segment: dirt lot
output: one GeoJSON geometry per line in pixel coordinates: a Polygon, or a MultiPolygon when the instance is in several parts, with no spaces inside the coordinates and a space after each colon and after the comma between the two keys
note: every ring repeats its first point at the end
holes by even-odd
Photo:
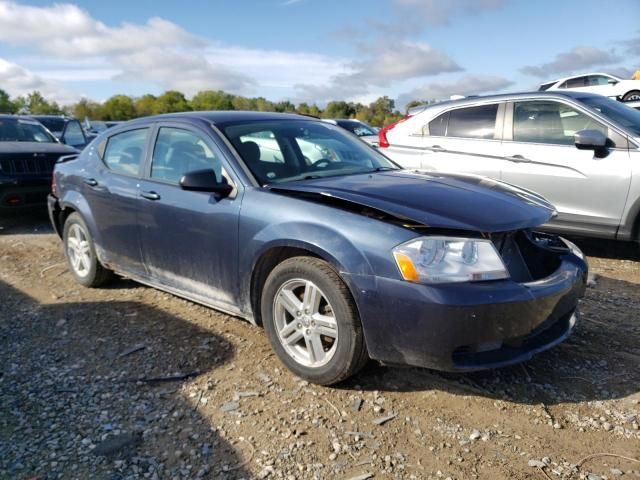
{"type": "Polygon", "coordinates": [[[61,246],[43,218],[0,220],[0,478],[96,478],[116,480],[126,478],[389,478],[450,479],[640,478],[640,415],[640,263],[633,247],[606,242],[579,243],[587,252],[596,279],[581,304],[583,317],[574,335],[559,347],[522,366],[469,375],[446,375],[419,369],[388,368],[372,364],[351,381],[336,388],[316,387],[294,377],[277,362],[261,330],[244,322],[123,279],[102,290],[87,290],[74,283],[64,267],[61,246]],[[602,452],[620,456],[586,458],[602,452]]]}

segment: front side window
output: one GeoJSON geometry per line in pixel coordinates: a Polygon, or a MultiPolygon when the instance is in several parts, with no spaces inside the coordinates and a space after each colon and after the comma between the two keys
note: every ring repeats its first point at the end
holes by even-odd
{"type": "Polygon", "coordinates": [[[594,75],[587,77],[587,82],[588,86],[604,86],[608,85],[610,80],[614,80],[609,77],[602,75],[594,75]]]}
{"type": "Polygon", "coordinates": [[[244,122],[231,124],[221,129],[260,184],[281,183],[305,179],[365,173],[398,168],[394,163],[341,128],[324,122],[301,120],[275,120],[259,122],[244,122]]]}
{"type": "Polygon", "coordinates": [[[76,146],[84,145],[86,142],[82,129],[78,121],[70,121],[67,126],[64,135],[64,142],[69,145],[76,146]]]}
{"type": "Polygon", "coordinates": [[[474,138],[481,139],[491,139],[495,138],[495,130],[498,107],[498,104],[493,104],[452,110],[449,114],[449,118],[446,133],[446,137],[474,138]]]}
{"type": "Polygon", "coordinates": [[[540,143],[564,145],[573,145],[575,141],[574,136],[577,131],[588,129],[597,129],[607,135],[608,128],[591,117],[563,103],[551,101],[529,101],[527,102],[515,102],[514,107],[513,140],[520,142],[540,143]]]}
{"type": "Polygon", "coordinates": [[[152,160],[151,177],[177,184],[184,174],[198,170],[211,169],[215,171],[219,182],[221,178],[221,164],[219,160],[201,136],[188,130],[170,127],[160,127],[154,148],[152,160]]]}
{"type": "Polygon", "coordinates": [[[148,128],[143,128],[124,132],[111,136],[108,140],[103,156],[104,162],[108,168],[115,172],[127,175],[138,175],[147,138],[148,128]]]}

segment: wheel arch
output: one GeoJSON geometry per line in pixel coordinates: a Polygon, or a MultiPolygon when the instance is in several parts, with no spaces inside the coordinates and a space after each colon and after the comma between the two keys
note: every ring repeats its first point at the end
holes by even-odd
{"type": "Polygon", "coordinates": [[[69,190],[64,197],[59,200],[59,206],[60,210],[58,216],[59,235],[61,236],[64,228],[64,224],[69,215],[76,213],[80,216],[86,225],[93,240],[99,260],[102,261],[103,257],[102,244],[102,238],[99,230],[92,216],[90,207],[84,196],[77,192],[69,190]]]}
{"type": "Polygon", "coordinates": [[[262,325],[260,305],[263,286],[268,276],[275,267],[286,259],[298,256],[308,256],[318,258],[328,263],[347,286],[355,305],[356,312],[358,309],[353,287],[348,277],[340,274],[345,270],[346,266],[332,254],[317,245],[302,240],[287,240],[274,242],[264,245],[257,255],[252,265],[249,286],[247,294],[249,306],[253,314],[254,324],[262,325]]]}

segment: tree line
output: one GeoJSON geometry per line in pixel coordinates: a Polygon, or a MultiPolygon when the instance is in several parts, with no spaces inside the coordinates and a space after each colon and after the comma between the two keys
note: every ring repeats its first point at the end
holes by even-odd
{"type": "Polygon", "coordinates": [[[395,107],[395,101],[385,96],[367,105],[358,102],[334,101],[328,102],[325,108],[303,102],[296,105],[288,100],[275,102],[259,97],[250,98],[219,91],[207,90],[199,92],[189,100],[180,92],[171,90],[158,95],[147,94],[139,97],[124,95],[114,95],[102,103],[86,99],[82,99],[74,104],[62,106],[55,102],[47,99],[39,92],[35,91],[26,95],[12,98],[4,91],[0,89],[0,113],[27,113],[35,115],[54,114],[67,114],[82,120],[86,118],[93,120],[121,121],[149,115],[187,111],[222,110],[236,110],[298,113],[323,118],[344,118],[357,119],[373,126],[382,126],[390,124],[400,119],[403,115],[395,107]]]}

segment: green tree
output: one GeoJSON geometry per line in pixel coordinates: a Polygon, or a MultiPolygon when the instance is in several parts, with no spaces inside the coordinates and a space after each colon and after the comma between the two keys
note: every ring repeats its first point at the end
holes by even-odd
{"type": "Polygon", "coordinates": [[[190,104],[192,110],[197,111],[222,110],[234,110],[233,95],[220,91],[207,90],[199,92],[191,99],[190,104]]]}
{"type": "Polygon", "coordinates": [[[114,95],[107,100],[102,107],[102,120],[110,120],[119,121],[128,120],[136,117],[136,112],[134,103],[132,98],[126,95],[114,95]]]}
{"type": "Polygon", "coordinates": [[[102,119],[103,112],[102,111],[102,105],[96,102],[83,98],[75,104],[69,108],[71,114],[76,118],[82,121],[86,118],[93,119],[93,120],[102,119]]]}
{"type": "Polygon", "coordinates": [[[17,111],[37,115],[46,115],[50,114],[54,115],[63,113],[63,111],[55,101],[48,102],[39,91],[33,91],[25,96],[19,97],[14,102],[16,112],[17,111]]]}
{"type": "Polygon", "coordinates": [[[288,101],[281,101],[274,104],[274,111],[279,112],[285,112],[292,113],[296,111],[296,108],[294,104],[287,100],[288,101]]]}
{"type": "Polygon", "coordinates": [[[140,117],[152,115],[154,111],[154,107],[157,99],[153,94],[147,94],[135,100],[135,106],[136,116],[140,117]]]}
{"type": "Polygon", "coordinates": [[[11,100],[8,93],[0,88],[0,113],[15,113],[15,108],[16,108],[15,104],[11,100]]]}
{"type": "Polygon", "coordinates": [[[355,108],[353,104],[350,104],[344,101],[330,101],[327,105],[322,115],[324,119],[325,118],[352,118],[353,115],[355,115],[355,108]]]}
{"type": "Polygon", "coordinates": [[[424,104],[427,103],[426,101],[422,100],[413,100],[409,102],[408,102],[405,107],[405,111],[408,112],[411,108],[419,106],[424,104]]]}
{"type": "Polygon", "coordinates": [[[189,103],[181,92],[169,90],[165,92],[157,98],[154,103],[153,112],[155,114],[189,111],[190,109],[189,103]]]}

